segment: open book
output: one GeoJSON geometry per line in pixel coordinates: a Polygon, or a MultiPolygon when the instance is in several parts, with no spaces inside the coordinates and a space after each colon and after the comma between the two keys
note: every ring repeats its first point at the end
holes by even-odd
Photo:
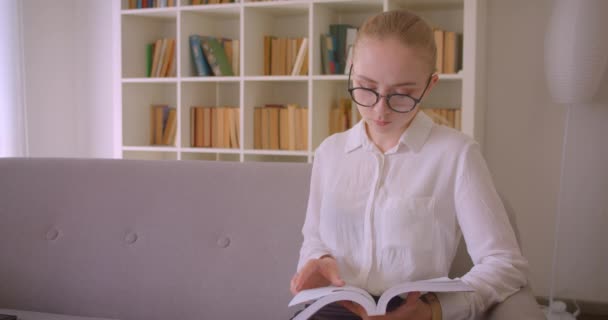
{"type": "Polygon", "coordinates": [[[374,298],[366,291],[356,287],[350,286],[346,286],[340,287],[332,286],[303,290],[296,295],[289,303],[289,307],[312,302],[314,302],[292,319],[294,320],[305,320],[309,318],[324,306],[334,302],[348,300],[356,303],[362,306],[367,312],[368,316],[383,315],[386,313],[386,307],[391,299],[398,295],[405,297],[408,292],[419,292],[423,293],[430,292],[453,292],[474,291],[470,286],[458,279],[451,279],[444,277],[433,279],[402,283],[392,287],[385,291],[380,297],[376,303],[374,298]]]}

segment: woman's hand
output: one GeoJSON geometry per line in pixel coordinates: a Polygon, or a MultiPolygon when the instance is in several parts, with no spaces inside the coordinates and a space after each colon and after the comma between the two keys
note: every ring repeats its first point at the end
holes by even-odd
{"type": "Polygon", "coordinates": [[[396,309],[382,316],[368,316],[364,308],[350,301],[341,301],[340,304],[364,320],[432,320],[432,311],[430,306],[419,299],[421,295],[419,292],[410,292],[408,295],[404,303],[396,309]]]}
{"type": "Polygon", "coordinates": [[[340,278],[336,261],[332,256],[324,256],[318,259],[311,259],[302,267],[300,271],[295,274],[291,280],[290,289],[294,295],[302,290],[321,287],[331,285],[338,286],[342,286],[346,283],[340,278]]]}

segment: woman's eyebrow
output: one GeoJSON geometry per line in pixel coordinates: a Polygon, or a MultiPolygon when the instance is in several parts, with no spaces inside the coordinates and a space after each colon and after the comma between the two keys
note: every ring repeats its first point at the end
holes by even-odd
{"type": "MultiPolygon", "coordinates": [[[[389,87],[402,87],[411,86],[415,86],[418,84],[414,81],[405,81],[407,82],[398,83],[393,85],[389,85],[389,87]]],[[[359,78],[364,81],[374,83],[372,84],[376,84],[378,83],[374,80],[369,78],[362,75],[356,75],[357,78],[359,78]]]]}

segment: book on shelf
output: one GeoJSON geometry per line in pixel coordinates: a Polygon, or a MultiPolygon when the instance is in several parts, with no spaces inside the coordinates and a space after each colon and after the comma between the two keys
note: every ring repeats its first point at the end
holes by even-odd
{"type": "Polygon", "coordinates": [[[237,1],[235,0],[192,0],[191,3],[191,5],[200,5],[217,4],[234,3],[237,1]]]}
{"type": "Polygon", "coordinates": [[[140,9],[153,8],[174,7],[175,5],[175,0],[128,0],[128,9],[140,9]]]}
{"type": "MultiPolygon", "coordinates": [[[[352,127],[355,123],[352,118],[353,113],[352,110],[352,101],[348,98],[339,98],[336,106],[336,104],[330,109],[329,124],[329,135],[345,131],[352,127]]],[[[359,115],[358,111],[356,114],[359,115]]]]}
{"type": "Polygon", "coordinates": [[[193,106],[190,109],[190,146],[197,148],[239,148],[239,130],[240,116],[238,107],[215,107],[193,106]]]}
{"type": "Polygon", "coordinates": [[[177,122],[177,114],[176,109],[167,105],[152,105],[150,109],[150,145],[174,145],[175,141],[177,122]]]}
{"type": "Polygon", "coordinates": [[[146,45],[146,77],[169,77],[175,75],[175,39],[167,38],[157,39],[154,43],[146,45]]]}
{"type": "Polygon", "coordinates": [[[447,74],[453,74],[458,73],[458,71],[462,69],[462,35],[456,32],[443,30],[439,28],[433,29],[435,44],[437,49],[436,62],[436,68],[437,72],[447,74]]]}
{"type": "Polygon", "coordinates": [[[262,107],[254,107],[254,149],[279,150],[287,150],[291,151],[302,150],[307,150],[308,146],[308,114],[307,109],[294,104],[281,105],[275,104],[269,104],[262,107]]]}
{"type": "Polygon", "coordinates": [[[263,36],[263,75],[304,75],[308,74],[308,41],[306,37],[298,38],[292,38],[268,36],[263,36]]]}
{"type": "Polygon", "coordinates": [[[338,69],[338,64],[336,56],[336,38],[332,35],[326,34],[321,36],[321,47],[322,70],[322,74],[336,74],[338,69]]]}
{"type": "Polygon", "coordinates": [[[240,42],[238,39],[218,38],[209,36],[205,36],[193,34],[189,36],[189,41],[191,54],[191,58],[194,68],[194,74],[198,76],[230,76],[239,74],[240,64],[240,42]]]}
{"type": "Polygon", "coordinates": [[[406,297],[409,292],[418,292],[422,293],[431,292],[469,292],[474,290],[460,279],[450,279],[445,277],[434,279],[406,282],[394,286],[386,290],[379,298],[377,302],[372,295],[360,288],[352,286],[337,287],[333,286],[304,290],[295,295],[288,305],[290,307],[301,305],[310,304],[303,310],[296,315],[292,320],[304,320],[308,319],[324,306],[339,301],[352,301],[364,308],[369,316],[378,316],[386,314],[389,301],[396,296],[406,297]]]}
{"type": "Polygon", "coordinates": [[[215,76],[233,76],[234,74],[232,68],[232,61],[229,61],[224,48],[221,42],[217,38],[211,37],[201,37],[201,44],[203,49],[203,53],[212,71],[215,76]]]}
{"type": "Polygon", "coordinates": [[[459,130],[461,130],[461,108],[431,108],[421,107],[421,110],[427,114],[436,124],[442,125],[459,130]]]}
{"type": "Polygon", "coordinates": [[[213,75],[209,65],[203,53],[201,42],[201,35],[190,35],[189,40],[191,55],[192,60],[196,71],[196,75],[201,76],[208,76],[213,75]]]}

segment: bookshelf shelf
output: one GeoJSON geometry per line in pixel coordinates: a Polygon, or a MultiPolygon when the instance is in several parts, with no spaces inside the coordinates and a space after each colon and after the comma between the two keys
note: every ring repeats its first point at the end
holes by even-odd
{"type": "MultiPolygon", "coordinates": [[[[482,143],[484,107],[484,82],[485,0],[308,0],[256,1],[241,0],[230,4],[191,5],[189,0],[175,1],[176,7],[141,9],[128,9],[129,0],[112,0],[117,2],[115,13],[118,26],[115,32],[118,40],[115,119],[121,124],[114,154],[120,158],[180,160],[312,162],[315,148],[330,134],[330,113],[342,99],[348,98],[346,74],[322,74],[321,35],[330,32],[330,25],[347,24],[358,28],[369,15],[403,7],[421,15],[435,27],[462,34],[462,70],[454,74],[439,74],[440,81],[431,94],[422,103],[426,109],[459,109],[462,114],[461,130],[482,143]],[[254,131],[257,106],[297,104],[303,110],[305,130],[302,136],[306,144],[303,150],[267,149],[254,148],[254,131]],[[191,116],[194,107],[233,107],[233,115],[238,121],[238,148],[194,147],[191,116]],[[193,61],[189,37],[194,34],[239,41],[237,52],[238,72],[235,76],[199,76],[193,61]],[[300,75],[265,75],[263,62],[265,57],[264,36],[308,39],[308,73],[300,75]],[[175,39],[175,68],[171,77],[147,77],[146,45],[165,38],[175,39]],[[166,105],[176,109],[176,136],[169,146],[151,145],[151,105],[166,105]]],[[[353,108],[352,122],[355,122],[356,108],[353,108]]]]}
{"type": "Polygon", "coordinates": [[[132,83],[177,83],[177,78],[165,78],[156,77],[152,78],[123,78],[122,81],[123,84],[132,83]]]}

